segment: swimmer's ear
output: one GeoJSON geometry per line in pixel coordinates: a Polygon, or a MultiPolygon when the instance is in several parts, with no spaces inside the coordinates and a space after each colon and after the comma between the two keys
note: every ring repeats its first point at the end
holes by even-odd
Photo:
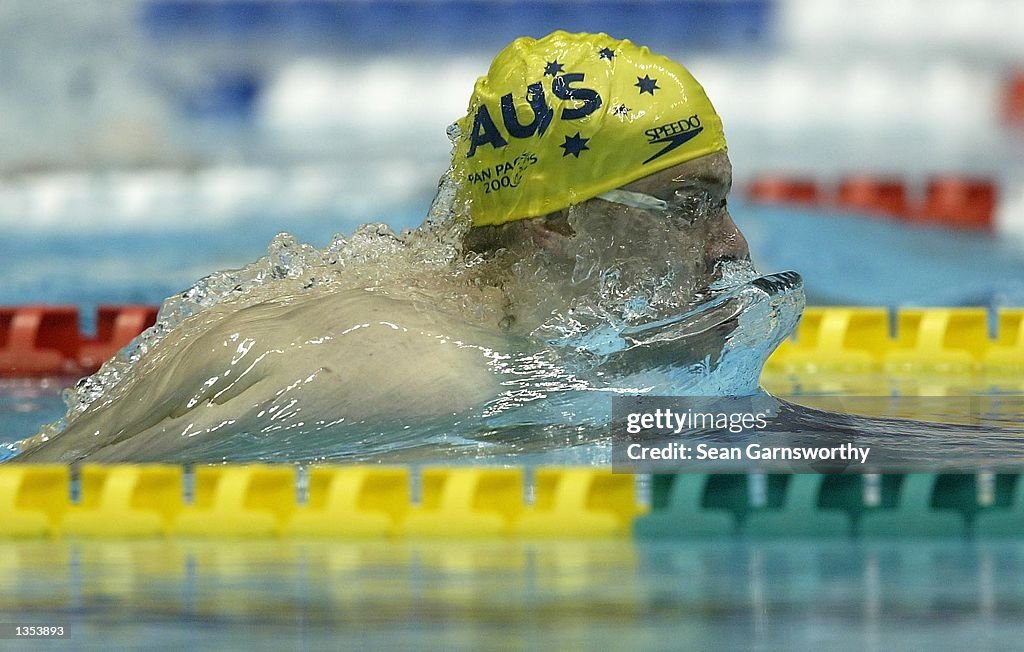
{"type": "Polygon", "coordinates": [[[577,234],[569,223],[569,209],[567,208],[560,211],[546,215],[543,219],[545,228],[566,237],[573,237],[577,234]]]}
{"type": "Polygon", "coordinates": [[[543,249],[551,250],[557,247],[559,239],[575,237],[575,233],[568,221],[569,211],[565,209],[539,218],[524,220],[524,226],[535,244],[543,249]]]}

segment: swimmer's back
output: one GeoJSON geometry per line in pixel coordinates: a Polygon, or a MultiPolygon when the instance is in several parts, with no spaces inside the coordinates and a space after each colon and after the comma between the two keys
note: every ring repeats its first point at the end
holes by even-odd
{"type": "Polygon", "coordinates": [[[94,405],[71,422],[65,431],[49,439],[36,437],[22,443],[21,461],[71,461],[87,456],[97,461],[144,461],[165,459],[208,441],[238,432],[280,434],[307,426],[314,414],[339,424],[399,422],[414,427],[424,419],[451,414],[482,405],[499,393],[499,377],[490,369],[494,350],[502,348],[503,337],[436,308],[430,301],[392,297],[359,289],[286,296],[242,308],[228,304],[215,306],[183,323],[149,351],[116,400],[94,405]]]}
{"type": "Polygon", "coordinates": [[[333,338],[334,346],[303,345],[305,355],[311,355],[310,363],[322,367],[343,385],[345,399],[369,406],[386,406],[397,414],[429,416],[480,404],[498,394],[498,380],[489,367],[494,350],[505,343],[495,333],[467,324],[459,316],[446,314],[426,301],[399,299],[363,290],[347,290],[305,305],[299,305],[276,322],[294,330],[291,341],[303,339],[298,334],[322,337],[325,332],[333,338]]]}

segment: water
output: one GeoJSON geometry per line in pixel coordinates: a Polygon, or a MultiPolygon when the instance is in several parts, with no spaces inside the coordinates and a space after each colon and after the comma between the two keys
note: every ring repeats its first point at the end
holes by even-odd
{"type": "Polygon", "coordinates": [[[768,355],[794,328],[804,304],[800,279],[793,273],[761,277],[746,260],[711,260],[706,245],[728,222],[723,202],[698,206],[691,222],[640,213],[626,222],[603,202],[570,208],[564,224],[538,240],[532,223],[515,222],[502,227],[497,244],[487,244],[499,231],[471,230],[465,207],[456,199],[455,184],[446,174],[423,226],[397,234],[384,224],[365,225],[319,249],[284,233],[274,238],[266,256],[242,268],[212,274],[163,303],[156,323],[93,375],[66,392],[67,413],[32,439],[26,459],[136,461],[388,459],[426,442],[480,459],[591,444],[590,463],[606,462],[608,399],[614,393],[750,394],[757,391],[757,376],[768,355]],[[504,432],[530,429],[533,436],[510,447],[504,432]]]}
{"type": "MultiPolygon", "coordinates": [[[[488,360],[484,381],[499,378],[497,395],[466,404],[457,415],[412,418],[400,414],[387,421],[339,423],[336,397],[315,419],[294,408],[291,397],[304,395],[305,383],[281,400],[269,394],[265,412],[278,418],[262,419],[258,413],[240,414],[250,422],[223,436],[191,439],[186,446],[168,449],[166,430],[136,441],[135,448],[108,458],[189,462],[252,459],[279,461],[355,460],[604,464],[609,458],[607,422],[611,395],[620,392],[705,395],[755,393],[763,359],[792,328],[800,308],[799,284],[786,275],[759,278],[747,267],[730,268],[697,303],[681,301],[657,283],[632,287],[617,274],[597,274],[598,302],[579,302],[573,315],[560,314],[538,326],[529,338],[495,340],[482,336],[468,349],[488,360]],[[658,309],[670,314],[658,320],[658,309]]],[[[144,352],[170,333],[186,342],[242,308],[271,300],[291,310],[308,305],[312,322],[342,323],[348,318],[344,291],[363,285],[385,288],[388,298],[440,301],[469,321],[498,321],[482,302],[466,302],[460,293],[441,293],[430,277],[452,272],[451,263],[458,258],[453,235],[396,234],[384,225],[370,225],[318,249],[286,235],[274,238],[265,257],[241,269],[211,275],[164,303],[160,326],[68,396],[72,418],[107,393],[116,396],[120,385],[144,352]],[[417,286],[394,290],[395,281],[425,270],[417,286]]],[[[976,426],[922,424],[911,427],[867,418],[825,417],[813,412],[796,413],[790,424],[813,425],[812,435],[844,433],[903,451],[919,466],[985,465],[995,456],[1008,465],[1024,461],[1019,428],[1020,408],[1007,403],[996,421],[976,426]]],[[[47,420],[62,424],[53,380],[47,386],[15,381],[0,389],[0,405],[6,407],[0,445],[28,436],[47,420]]],[[[179,395],[183,414],[210,394],[209,380],[257,355],[259,350],[239,340],[229,363],[216,360],[206,367],[192,359],[187,369],[198,369],[179,395]]],[[[927,421],[950,421],[950,411],[919,403],[906,417],[927,421]]],[[[974,384],[953,394],[1019,392],[1021,388],[974,384]]],[[[833,394],[863,391],[862,379],[834,379],[833,394]]],[[[873,384],[875,395],[886,396],[907,391],[891,380],[873,384]]],[[[394,324],[381,319],[374,334],[385,339],[394,338],[394,324]]],[[[283,314],[272,308],[263,321],[281,331],[283,314]]],[[[798,385],[776,389],[784,395],[816,393],[798,385]]],[[[392,407],[415,402],[415,396],[399,401],[393,394],[382,400],[392,407]]],[[[214,427],[240,417],[237,413],[209,423],[214,427]]],[[[469,275],[479,262],[471,260],[459,274],[469,275]]],[[[451,334],[452,324],[431,323],[451,334]]],[[[275,394],[300,377],[273,388],[275,394]]],[[[149,396],[174,390],[166,385],[149,396]]],[[[146,402],[146,412],[161,409],[146,402]]]]}
{"type": "Polygon", "coordinates": [[[218,542],[176,541],[133,542],[0,542],[0,623],[62,623],[70,632],[70,640],[33,643],[5,641],[5,649],[74,648],[78,649],[239,648],[264,650],[344,648],[549,649],[792,649],[884,650],[913,648],[998,650],[1018,647],[1024,592],[1018,578],[1024,559],[1024,545],[1017,542],[924,541],[902,542],[801,541],[769,542],[489,541],[401,542],[236,541],[229,548],[218,542]]]}
{"type": "MultiPolygon", "coordinates": [[[[606,463],[609,397],[619,393],[714,395],[756,393],[761,366],[775,345],[791,331],[802,308],[802,285],[794,275],[761,276],[742,263],[699,270],[698,244],[662,226],[644,233],[633,221],[625,234],[595,219],[571,222],[580,236],[554,254],[462,251],[466,224],[459,221],[449,185],[444,185],[424,227],[397,233],[384,224],[370,224],[317,248],[287,234],[274,237],[263,259],[206,277],[165,301],[157,324],[94,376],[79,382],[66,396],[68,412],[43,429],[41,439],[53,438],[70,423],[106,446],[64,445],[58,459],[207,461],[255,459],[281,461],[416,459],[606,463]],[[591,244],[608,235],[634,238],[630,255],[610,254],[591,244]],[[404,387],[414,378],[421,384],[406,396],[396,394],[394,382],[366,374],[404,368],[404,387]],[[338,348],[342,338],[372,333],[365,343],[338,348]],[[391,356],[365,368],[358,362],[368,354],[391,356]],[[375,386],[392,388],[375,394],[353,390],[375,386]],[[351,394],[343,410],[338,403],[344,391],[351,394]],[[387,314],[381,319],[364,319],[376,310],[387,314]],[[120,407],[126,404],[142,406],[135,414],[120,407]],[[352,406],[374,406],[363,414],[352,406]]],[[[883,265],[876,276],[851,282],[838,267],[815,269],[815,288],[839,288],[837,296],[888,287],[878,277],[897,278],[927,301],[930,286],[997,304],[1013,292],[1021,258],[1011,248],[980,236],[969,239],[869,222],[831,220],[813,230],[805,220],[823,217],[759,209],[747,232],[776,257],[826,238],[870,240],[883,265]],[[943,264],[914,257],[917,250],[943,245],[943,264]]],[[[149,259],[146,269],[95,274],[97,266],[85,265],[104,292],[111,292],[111,278],[136,274],[134,297],[147,302],[203,267],[182,265],[177,253],[149,259]]],[[[46,287],[17,287],[19,279],[53,279],[55,274],[31,265],[40,249],[87,258],[66,240],[43,246],[22,238],[11,247],[16,271],[14,292],[46,293],[46,287]]],[[[921,461],[941,461],[943,439],[957,438],[967,447],[991,433],[939,428],[898,443],[922,447],[921,461]]],[[[17,388],[10,399],[14,415],[0,436],[9,442],[28,434],[36,400],[25,400],[17,388]]],[[[219,236],[199,238],[198,252],[221,256],[234,243],[252,243],[254,230],[229,229],[219,236]]],[[[864,420],[832,424],[891,441],[902,433],[890,425],[864,420]]],[[[89,304],[93,291],[57,281],[57,295],[89,304]]],[[[1001,452],[1017,455],[1017,439],[1009,438],[1001,452]]],[[[936,416],[924,410],[910,416],[927,420],[936,416]]],[[[55,266],[74,274],[75,264],[55,266]]]]}
{"type": "MultiPolygon", "coordinates": [[[[255,457],[281,461],[299,459],[365,459],[420,445],[436,436],[444,446],[455,443],[449,435],[456,433],[476,452],[479,442],[513,441],[502,434],[528,425],[535,426],[531,449],[563,448],[585,431],[607,422],[609,391],[690,392],[755,391],[757,374],[771,347],[787,333],[798,313],[792,312],[787,320],[767,319],[776,307],[765,290],[746,284],[704,310],[650,327],[630,330],[625,338],[609,326],[573,331],[539,349],[518,337],[490,345],[488,333],[446,320],[421,321],[401,311],[392,298],[366,297],[364,291],[335,291],[310,303],[290,295],[277,305],[227,306],[225,310],[240,311],[229,332],[199,317],[172,345],[183,351],[208,350],[207,343],[225,337],[233,351],[227,374],[221,357],[192,361],[172,378],[153,374],[150,365],[142,378],[132,378],[132,365],[140,362],[130,353],[89,381],[81,382],[69,397],[73,420],[95,401],[110,410],[119,410],[120,396],[172,396],[169,410],[185,417],[180,423],[195,423],[197,415],[189,410],[204,401],[246,393],[246,404],[260,406],[240,413],[223,398],[224,414],[243,423],[225,437],[198,437],[185,448],[167,450],[160,438],[175,440],[167,431],[148,439],[150,445],[127,454],[135,458],[191,461],[214,458],[228,448],[236,458],[255,457]],[[345,409],[319,402],[315,381],[329,382],[332,371],[345,376],[352,355],[387,355],[378,344],[403,346],[403,330],[430,328],[443,335],[414,336],[413,347],[439,346],[429,362],[440,363],[436,356],[445,355],[451,368],[465,367],[455,378],[440,370],[428,387],[413,379],[381,396],[375,388],[388,382],[369,382],[378,367],[358,367],[367,389],[344,386],[359,399],[345,409]],[[282,350],[276,339],[287,319],[307,323],[317,318],[339,322],[351,311],[365,310],[368,301],[388,307],[384,322],[354,325],[325,338],[357,337],[360,327],[368,334],[356,342],[361,350],[319,351],[324,335],[302,334],[317,363],[299,378],[292,371],[303,352],[295,350],[269,368],[257,366],[254,383],[239,387],[237,379],[261,363],[268,351],[282,350]],[[445,407],[458,412],[455,418],[431,411],[420,395],[437,383],[449,383],[465,395],[468,380],[479,380],[471,385],[493,384],[495,398],[483,402],[484,393],[444,401],[445,407]],[[656,347],[662,356],[702,341],[712,358],[681,365],[654,361],[656,347]],[[723,334],[707,340],[707,332],[731,320],[738,324],[727,331],[733,343],[722,352],[723,334]],[[386,420],[358,409],[372,401],[386,401],[386,420]],[[273,378],[263,401],[253,399],[253,388],[264,378],[273,378]],[[705,320],[701,329],[681,333],[683,325],[696,323],[699,317],[705,320]],[[486,361],[487,369],[466,367],[476,358],[486,361]],[[758,348],[745,346],[747,340],[760,343],[758,348]],[[231,369],[243,369],[236,377],[229,377],[231,369]]],[[[210,295],[195,291],[163,311],[178,315],[197,308],[210,295]]],[[[118,412],[114,425],[161,415],[161,403],[146,402],[144,416],[118,412]]],[[[141,340],[137,350],[160,352],[160,344],[141,340]]],[[[308,285],[307,277],[294,282],[308,285]]]]}

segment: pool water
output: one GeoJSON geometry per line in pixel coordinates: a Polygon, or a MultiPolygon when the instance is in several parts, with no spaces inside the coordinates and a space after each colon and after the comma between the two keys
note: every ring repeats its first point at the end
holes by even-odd
{"type": "MultiPolygon", "coordinates": [[[[879,219],[819,210],[797,210],[749,204],[737,199],[731,212],[750,241],[754,259],[764,272],[793,268],[803,273],[809,305],[829,303],[889,305],[1024,305],[1024,254],[1018,244],[982,234],[966,234],[920,227],[909,228],[879,219]],[[845,243],[843,247],[820,247],[822,241],[845,243]]],[[[155,226],[149,230],[138,226],[118,234],[72,228],[60,233],[12,232],[0,242],[0,255],[5,261],[4,283],[0,284],[0,306],[41,302],[77,304],[87,333],[94,328],[95,307],[103,303],[157,304],[191,286],[197,279],[221,269],[240,267],[264,254],[276,231],[287,227],[301,239],[322,247],[335,232],[351,232],[361,217],[341,210],[315,215],[285,225],[270,215],[243,215],[233,221],[177,227],[155,226]]],[[[21,439],[62,414],[58,388],[74,383],[70,378],[37,383],[0,379],[0,445],[21,439]]],[[[880,395],[908,391],[926,395],[947,394],[959,381],[938,379],[932,383],[910,378],[910,391],[900,387],[901,379],[871,379],[867,384],[880,395]]],[[[425,213],[429,196],[387,216],[395,230],[415,226],[425,213]]],[[[779,395],[819,393],[802,379],[782,379],[765,385],[779,395]]],[[[970,380],[986,393],[1019,392],[1021,384],[1014,378],[970,380]]],[[[866,386],[859,380],[828,382],[823,392],[836,393],[866,386]]]]}
{"type": "Polygon", "coordinates": [[[0,542],[0,623],[64,624],[70,640],[4,642],[4,649],[383,649],[778,649],[883,650],[916,648],[996,650],[1017,648],[1024,609],[1024,586],[1018,580],[1024,561],[1024,542],[912,541],[863,543],[838,541],[635,543],[627,540],[526,542],[506,541],[385,542],[259,541],[210,542],[175,540],[136,542],[0,542]]]}
{"type": "MultiPolygon", "coordinates": [[[[980,233],[966,233],[919,226],[911,228],[885,220],[836,212],[748,204],[738,197],[730,199],[731,213],[750,243],[753,259],[763,273],[792,269],[803,274],[809,305],[1024,305],[1024,250],[1019,243],[980,233]],[[821,247],[822,242],[844,243],[842,247],[821,247]]],[[[322,248],[336,232],[350,233],[364,220],[385,220],[396,231],[418,225],[427,211],[429,195],[385,216],[334,211],[285,222],[273,215],[245,215],[224,223],[195,222],[189,226],[141,228],[117,232],[77,230],[9,232],[0,242],[0,256],[5,262],[0,294],[0,305],[31,303],[68,303],[80,306],[86,329],[90,329],[95,306],[101,303],[156,303],[191,286],[195,281],[218,270],[241,267],[263,255],[277,231],[288,230],[300,239],[322,248]]]]}
{"type": "MultiPolygon", "coordinates": [[[[979,465],[988,467],[993,461],[991,453],[969,431],[959,431],[956,424],[1000,428],[1007,437],[998,446],[998,463],[1024,465],[1024,433],[1021,420],[1024,413],[1024,378],[1014,374],[918,374],[886,375],[874,373],[803,374],[766,370],[761,375],[761,385],[770,393],[794,403],[827,412],[858,414],[866,419],[851,421],[858,433],[880,445],[893,445],[900,436],[910,436],[909,432],[872,419],[872,417],[898,417],[939,424],[914,438],[909,469],[934,470],[955,461],[967,461],[978,455],[979,465]],[[971,397],[985,397],[979,403],[971,397]]],[[[0,461],[13,455],[12,444],[35,433],[41,424],[60,418],[66,410],[60,393],[75,379],[66,378],[0,380],[0,461]]],[[[472,441],[431,440],[418,447],[408,447],[382,459],[391,463],[500,463],[503,447],[519,448],[540,439],[529,432],[499,430],[481,437],[486,446],[476,452],[461,450],[472,441]]],[[[571,446],[557,450],[529,445],[508,461],[518,464],[590,464],[608,454],[606,447],[571,446]]],[[[822,432],[827,431],[831,422],[821,421],[822,432]]]]}
{"type": "MultiPolygon", "coordinates": [[[[176,539],[137,541],[0,541],[0,624],[64,624],[71,640],[0,642],[2,649],[281,649],[412,648],[789,649],[809,647],[866,650],[917,648],[995,650],[1018,648],[1024,616],[1024,543],[950,540],[890,541],[780,541],[634,542],[627,540],[524,542],[504,540],[427,542],[253,541],[208,542],[176,539]]],[[[764,271],[793,268],[804,272],[811,302],[994,304],[1011,302],[1023,268],[1019,259],[994,240],[933,232],[924,239],[965,252],[956,265],[929,254],[926,247],[902,249],[883,226],[837,215],[823,228],[825,216],[750,207],[736,212],[764,271]],[[888,250],[870,257],[875,267],[867,276],[848,273],[850,267],[806,254],[820,250],[821,233],[812,223],[851,244],[843,251],[888,250]]],[[[261,255],[279,225],[258,219],[248,228],[209,229],[194,233],[141,233],[111,238],[103,234],[4,238],[0,251],[10,265],[0,292],[0,303],[63,302],[79,305],[87,321],[98,303],[157,303],[214,270],[245,264],[261,255]]],[[[764,374],[762,383],[776,394],[804,396],[825,394],[955,396],[1024,392],[1022,378],[811,376],[764,374]]],[[[18,440],[64,413],[60,390],[75,379],[0,381],[0,444],[18,440]]],[[[326,218],[290,229],[321,246],[334,231],[351,231],[351,223],[326,218]]],[[[415,211],[392,226],[413,226],[415,211]]]]}
{"type": "MultiPolygon", "coordinates": [[[[815,647],[833,650],[948,649],[1003,650],[1018,646],[1024,614],[1024,541],[931,539],[858,541],[845,539],[753,541],[741,538],[700,541],[633,541],[628,539],[531,541],[509,540],[204,540],[175,538],[150,540],[0,540],[0,623],[62,624],[69,630],[69,640],[3,641],[3,649],[356,649],[710,649],[784,650],[815,647]]],[[[882,390],[952,397],[1002,390],[1021,392],[1020,378],[831,376],[766,373],[761,381],[778,392],[803,392],[806,397],[839,393],[878,395],[882,390]]],[[[0,391],[2,422],[26,426],[60,412],[59,382],[9,381],[0,391]]]]}

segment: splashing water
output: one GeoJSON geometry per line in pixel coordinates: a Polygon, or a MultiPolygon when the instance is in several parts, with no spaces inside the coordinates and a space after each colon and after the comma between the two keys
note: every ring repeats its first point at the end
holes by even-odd
{"type": "MultiPolygon", "coordinates": [[[[26,442],[27,453],[61,443],[60,459],[199,461],[258,459],[273,460],[491,458],[542,451],[543,461],[594,461],[605,457],[611,396],[616,393],[739,395],[755,393],[761,368],[770,353],[794,328],[803,307],[802,284],[794,272],[761,277],[747,260],[719,263],[710,284],[693,283],[692,250],[658,252],[656,243],[624,258],[592,247],[573,252],[569,270],[551,267],[540,252],[517,260],[505,248],[484,255],[463,248],[469,223],[455,198],[455,184],[447,173],[424,225],[397,235],[384,224],[362,226],[347,238],[339,234],[322,250],[281,233],[270,244],[267,255],[244,268],[215,273],[163,303],[156,323],[93,375],[65,391],[66,415],[26,442]],[[326,385],[339,366],[352,371],[363,385],[373,385],[374,366],[360,367],[372,346],[338,349],[359,328],[389,337],[408,331],[451,356],[455,367],[469,354],[483,361],[486,373],[460,372],[459,381],[478,377],[486,395],[467,392],[464,403],[416,411],[416,397],[404,402],[397,387],[375,416],[361,409],[367,401],[342,400],[358,382],[326,385]],[[264,343],[302,326],[301,346],[264,343]],[[367,317],[359,311],[384,304],[405,317],[367,317]],[[230,359],[210,354],[203,341],[230,347],[230,359]],[[567,284],[574,289],[571,300],[545,303],[567,284]],[[148,411],[127,419],[134,404],[144,404],[148,411]],[[498,267],[506,271],[500,283],[488,279],[498,267]],[[277,358],[271,371],[253,371],[277,358]]],[[[430,376],[421,366],[407,372],[407,380],[430,376]]],[[[570,210],[570,222],[581,232],[588,228],[570,210]]]]}
{"type": "Polygon", "coordinates": [[[72,388],[64,389],[63,397],[67,410],[65,416],[41,429],[41,436],[53,436],[63,431],[74,418],[96,404],[109,404],[117,394],[117,390],[149,351],[172,333],[184,328],[187,321],[216,306],[226,304],[240,308],[292,292],[310,292],[321,288],[332,289],[384,286],[416,278],[414,271],[436,271],[449,265],[457,254],[458,230],[453,229],[442,238],[432,227],[454,200],[454,189],[449,175],[445,175],[430,215],[420,230],[397,235],[387,224],[363,224],[349,238],[339,232],[323,250],[299,241],[292,234],[280,233],[269,243],[267,255],[241,269],[217,272],[201,279],[188,289],[165,300],[160,308],[155,324],[137,337],[91,376],[83,378],[72,388]]]}

